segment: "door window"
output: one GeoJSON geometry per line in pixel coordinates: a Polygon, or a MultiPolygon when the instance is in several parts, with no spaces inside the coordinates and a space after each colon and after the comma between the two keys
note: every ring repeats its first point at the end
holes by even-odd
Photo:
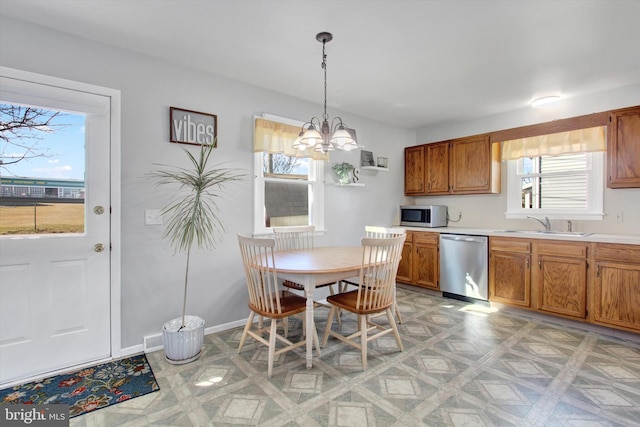
{"type": "Polygon", "coordinates": [[[2,144],[0,156],[0,235],[64,233],[84,233],[85,229],[85,115],[31,106],[1,102],[0,107],[0,139],[2,144]]]}

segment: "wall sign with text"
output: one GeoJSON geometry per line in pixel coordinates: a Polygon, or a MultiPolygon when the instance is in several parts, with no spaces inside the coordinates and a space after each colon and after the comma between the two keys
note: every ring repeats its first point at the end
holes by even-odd
{"type": "Polygon", "coordinates": [[[170,141],[176,143],[199,145],[212,145],[217,146],[217,115],[209,114],[190,110],[180,109],[174,107],[170,107],[170,141]]]}

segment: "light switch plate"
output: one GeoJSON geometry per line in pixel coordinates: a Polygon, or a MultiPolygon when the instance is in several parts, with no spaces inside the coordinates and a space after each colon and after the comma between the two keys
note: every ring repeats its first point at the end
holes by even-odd
{"type": "Polygon", "coordinates": [[[160,213],[162,211],[155,209],[148,209],[146,210],[145,211],[145,225],[159,225],[163,224],[162,217],[160,213]]]}

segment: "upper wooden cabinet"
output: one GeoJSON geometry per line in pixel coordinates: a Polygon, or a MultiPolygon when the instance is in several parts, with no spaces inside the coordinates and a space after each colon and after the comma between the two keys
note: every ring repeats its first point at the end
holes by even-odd
{"type": "Polygon", "coordinates": [[[607,155],[608,161],[608,171],[607,184],[609,188],[623,188],[640,187],[640,107],[631,108],[613,111],[610,115],[607,155]]]}
{"type": "Polygon", "coordinates": [[[450,190],[449,171],[449,142],[443,142],[426,145],[426,194],[448,194],[450,190]]]}
{"type": "Polygon", "coordinates": [[[463,138],[452,141],[451,146],[450,174],[451,184],[451,192],[455,194],[490,193],[500,193],[500,151],[499,144],[492,144],[488,135],[463,138]]]}
{"type": "Polygon", "coordinates": [[[483,194],[500,192],[500,176],[499,143],[492,144],[488,135],[482,135],[405,148],[405,195],[412,196],[456,194],[483,194]],[[422,158],[422,164],[419,163],[422,158]]]}
{"type": "Polygon", "coordinates": [[[425,146],[405,147],[405,195],[421,195],[425,193],[425,167],[426,163],[425,150],[425,146]]]}

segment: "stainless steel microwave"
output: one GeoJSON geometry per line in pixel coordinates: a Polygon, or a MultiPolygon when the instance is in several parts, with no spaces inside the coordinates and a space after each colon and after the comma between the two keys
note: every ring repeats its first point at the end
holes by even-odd
{"type": "Polygon", "coordinates": [[[447,206],[436,205],[424,206],[410,205],[412,206],[400,206],[400,226],[425,227],[447,227],[447,206]]]}

